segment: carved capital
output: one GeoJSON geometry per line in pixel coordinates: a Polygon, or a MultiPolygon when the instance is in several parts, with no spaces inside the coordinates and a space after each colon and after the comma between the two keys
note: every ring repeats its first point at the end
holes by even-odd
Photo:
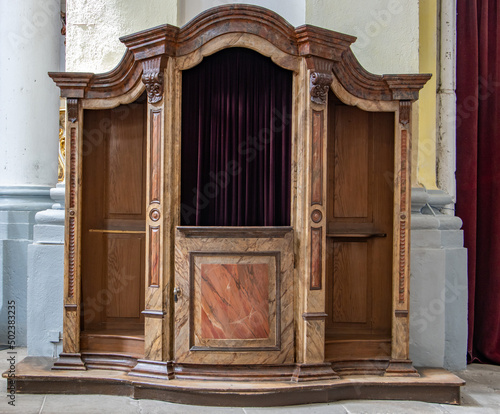
{"type": "Polygon", "coordinates": [[[405,127],[409,124],[410,119],[411,107],[411,101],[400,101],[399,114],[399,121],[402,126],[405,127]]]}
{"type": "Polygon", "coordinates": [[[333,61],[315,56],[308,56],[306,58],[307,68],[311,71],[310,78],[310,87],[311,101],[317,104],[323,105],[326,104],[330,85],[333,81],[333,61]]]}
{"type": "Polygon", "coordinates": [[[67,104],[68,118],[69,122],[74,123],[78,120],[78,99],[72,98],[67,98],[67,104]]]}
{"type": "Polygon", "coordinates": [[[311,98],[312,102],[322,105],[326,104],[329,88],[333,80],[333,74],[329,73],[316,72],[312,72],[310,76],[310,90],[311,98]]]}
{"type": "Polygon", "coordinates": [[[161,101],[163,97],[164,83],[163,68],[162,61],[162,57],[159,56],[148,60],[145,60],[142,62],[143,68],[142,80],[146,87],[148,98],[148,103],[156,103],[161,101]]]}

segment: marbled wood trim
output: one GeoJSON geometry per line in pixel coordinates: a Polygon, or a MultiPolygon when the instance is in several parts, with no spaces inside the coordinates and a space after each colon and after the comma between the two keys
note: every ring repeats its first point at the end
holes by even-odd
{"type": "MultiPolygon", "coordinates": [[[[286,374],[294,369],[295,365],[267,365],[242,367],[256,374],[261,370],[264,375],[250,382],[235,381],[230,383],[218,382],[208,383],[194,380],[161,381],[129,375],[115,371],[91,370],[76,373],[50,370],[52,363],[51,358],[27,357],[16,366],[16,384],[18,393],[35,394],[90,394],[125,395],[135,399],[149,399],[197,405],[239,407],[288,406],[296,404],[317,403],[351,399],[379,399],[410,400],[418,400],[436,403],[460,404],[460,387],[464,385],[464,381],[443,369],[421,369],[421,377],[399,378],[376,376],[369,378],[358,376],[333,380],[323,380],[315,382],[293,382],[283,378],[271,384],[262,381],[265,375],[272,370],[286,374]]],[[[231,375],[231,371],[227,370],[220,378],[231,375]]],[[[206,412],[213,412],[218,410],[207,408],[206,412]]],[[[216,365],[215,369],[222,368],[216,365]]]]}
{"type": "Polygon", "coordinates": [[[174,378],[174,373],[173,366],[172,362],[155,361],[147,360],[138,360],[136,365],[127,375],[139,377],[155,378],[165,380],[170,380],[174,378]]]}
{"type": "Polygon", "coordinates": [[[320,111],[312,110],[312,155],[311,164],[312,168],[311,181],[311,206],[316,204],[323,205],[323,137],[324,111],[320,111]]]}
{"type": "Polygon", "coordinates": [[[332,380],[340,378],[338,374],[332,369],[332,363],[322,363],[320,364],[297,364],[292,377],[292,381],[297,382],[313,381],[324,380],[332,380]]]}
{"type": "Polygon", "coordinates": [[[385,376],[400,377],[421,377],[417,370],[413,366],[411,360],[401,360],[391,359],[389,364],[385,371],[385,376]]]}
{"type": "Polygon", "coordinates": [[[310,286],[310,290],[322,290],[322,232],[323,231],[322,227],[316,228],[311,226],[311,257],[310,286]]]}
{"type": "Polygon", "coordinates": [[[325,321],[321,319],[310,319],[305,321],[305,339],[304,343],[305,351],[304,364],[321,364],[325,363],[325,321]]]}
{"type": "MultiPolygon", "coordinates": [[[[284,54],[294,57],[317,58],[329,61],[333,64],[335,75],[349,92],[356,97],[374,100],[416,100],[420,90],[431,76],[426,74],[406,75],[387,75],[381,76],[368,73],[358,62],[350,48],[351,44],[355,41],[354,37],[310,25],[305,25],[295,28],[274,12],[260,7],[248,5],[224,5],[207,10],[181,28],[168,25],[163,25],[120,38],[127,47],[125,56],[115,69],[107,73],[94,75],[90,73],[50,73],[51,77],[61,89],[61,96],[90,99],[111,98],[126,94],[135,87],[141,74],[148,89],[148,97],[151,103],[161,101],[162,88],[158,85],[163,84],[162,72],[157,70],[158,65],[154,59],[165,59],[169,57],[181,57],[197,52],[206,45],[227,34],[238,35],[246,34],[257,37],[274,46],[284,54]],[[142,62],[148,62],[144,68],[142,62]]],[[[321,102],[326,90],[323,86],[317,90],[322,92],[317,96],[321,102]]],[[[317,79],[328,77],[330,72],[314,71],[320,74],[317,79]]]]}
{"type": "Polygon", "coordinates": [[[160,263],[161,235],[160,226],[149,226],[149,262],[148,275],[149,287],[159,287],[160,275],[160,263]]]}
{"type": "Polygon", "coordinates": [[[91,370],[94,369],[101,369],[122,371],[129,372],[137,363],[137,358],[133,356],[107,353],[82,352],[81,357],[87,369],[91,370]]]}
{"type": "Polygon", "coordinates": [[[177,231],[184,235],[187,238],[265,238],[284,238],[293,228],[289,226],[279,227],[256,227],[224,227],[202,226],[197,227],[191,226],[178,226],[177,231]]]}
{"type": "Polygon", "coordinates": [[[74,353],[79,351],[80,347],[80,323],[79,325],[80,312],[76,311],[70,310],[65,309],[64,314],[64,325],[63,348],[63,353],[74,353]]]}
{"type": "Polygon", "coordinates": [[[146,317],[144,320],[145,327],[144,325],[145,334],[144,341],[145,346],[144,353],[144,359],[154,361],[162,361],[162,346],[163,324],[163,318],[150,317],[146,317]]]}
{"type": "Polygon", "coordinates": [[[405,304],[407,264],[407,243],[408,239],[407,234],[407,220],[408,214],[407,210],[408,196],[408,188],[409,160],[408,155],[409,149],[408,144],[408,129],[410,124],[411,106],[411,101],[400,101],[399,121],[401,130],[401,153],[400,176],[400,202],[399,257],[399,295],[398,299],[400,304],[405,304]]]}
{"type": "Polygon", "coordinates": [[[51,369],[54,370],[73,370],[84,371],[87,369],[83,361],[82,362],[81,354],[77,353],[64,353],[64,352],[60,354],[58,359],[54,363],[51,369]]]}
{"type": "Polygon", "coordinates": [[[302,318],[307,321],[310,320],[323,320],[327,318],[328,314],[327,314],[323,312],[308,312],[302,314],[302,318]]]}
{"type": "Polygon", "coordinates": [[[284,364],[276,365],[272,364],[262,365],[224,365],[202,364],[183,364],[174,364],[175,376],[176,379],[190,380],[245,381],[290,381],[294,372],[295,364],[284,364]]]}
{"type": "Polygon", "coordinates": [[[160,203],[161,193],[162,164],[161,161],[161,144],[162,140],[161,133],[161,127],[162,109],[155,109],[150,111],[150,129],[151,127],[150,136],[150,197],[149,204],[160,203]]]}
{"type": "Polygon", "coordinates": [[[181,289],[182,294],[175,306],[175,358],[176,363],[217,364],[233,365],[238,364],[269,364],[292,363],[294,359],[293,306],[293,230],[289,232],[284,238],[263,237],[259,238],[226,238],[221,228],[220,238],[210,237],[186,237],[178,228],[176,232],[175,255],[175,272],[176,286],[181,289]],[[214,255],[218,252],[244,254],[274,252],[278,251],[281,255],[280,268],[281,277],[280,288],[280,330],[276,334],[281,336],[281,349],[265,351],[248,350],[241,352],[233,350],[233,352],[195,351],[190,351],[190,337],[192,329],[191,305],[193,301],[190,276],[190,270],[191,264],[189,258],[190,252],[201,252],[214,255]]]}
{"type": "Polygon", "coordinates": [[[389,365],[389,358],[386,359],[382,358],[375,359],[370,359],[348,360],[332,361],[332,368],[343,377],[349,375],[384,375],[386,370],[389,365]]]}
{"type": "Polygon", "coordinates": [[[80,351],[80,311],[79,306],[80,302],[79,269],[79,232],[80,218],[79,209],[80,205],[79,194],[79,177],[81,173],[80,152],[80,132],[79,125],[82,120],[83,113],[80,107],[78,99],[70,99],[67,103],[69,113],[71,108],[73,122],[69,125],[66,159],[66,163],[68,170],[66,193],[66,203],[67,209],[65,223],[65,257],[64,290],[63,333],[63,353],[74,355],[80,351]]]}

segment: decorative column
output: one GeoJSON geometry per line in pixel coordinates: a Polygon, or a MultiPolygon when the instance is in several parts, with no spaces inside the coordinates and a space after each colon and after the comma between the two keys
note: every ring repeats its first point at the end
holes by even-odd
{"type": "Polygon", "coordinates": [[[171,362],[172,332],[169,323],[171,315],[171,286],[170,277],[173,269],[170,238],[166,237],[172,218],[165,215],[167,194],[165,194],[165,169],[171,167],[171,163],[166,161],[166,153],[165,148],[169,148],[166,138],[165,113],[167,90],[164,80],[172,38],[171,29],[162,27],[148,34],[148,38],[144,39],[141,33],[121,38],[122,42],[134,53],[136,59],[142,62],[142,81],[145,85],[148,99],[147,142],[147,152],[146,231],[146,253],[147,259],[145,295],[145,309],[143,313],[145,320],[145,356],[128,375],[135,376],[152,376],[164,379],[173,378],[173,370],[171,362]],[[152,44],[157,44],[153,57],[148,51],[152,44]]]}
{"type": "Polygon", "coordinates": [[[7,343],[7,310],[6,301],[16,301],[16,346],[26,345],[26,334],[27,246],[33,238],[33,225],[36,212],[50,208],[53,203],[49,196],[50,188],[57,182],[58,114],[59,103],[58,90],[47,75],[48,70],[59,70],[61,29],[60,14],[60,2],[56,0],[28,0],[20,2],[1,2],[0,8],[0,67],[2,74],[0,81],[0,136],[2,144],[0,148],[0,231],[0,284],[2,291],[0,295],[0,343],[7,343]]]}
{"type": "Polygon", "coordinates": [[[305,114],[304,137],[298,150],[302,171],[298,186],[304,188],[305,193],[301,195],[303,217],[298,217],[302,241],[308,240],[300,247],[299,284],[296,288],[300,293],[298,308],[299,310],[296,314],[298,326],[297,351],[297,368],[294,374],[295,381],[304,381],[310,379],[333,379],[338,377],[329,364],[324,362],[325,333],[325,280],[326,258],[326,236],[327,150],[327,129],[328,91],[333,80],[332,61],[316,57],[308,57],[302,68],[302,92],[301,97],[304,101],[305,114]]]}
{"type": "Polygon", "coordinates": [[[394,234],[393,304],[391,361],[385,375],[390,376],[419,376],[409,359],[409,271],[409,243],[411,192],[410,182],[411,168],[410,162],[411,146],[411,116],[412,102],[408,100],[401,100],[399,104],[399,129],[397,134],[395,155],[396,177],[394,212],[395,228],[399,229],[394,234]]]}
{"type": "Polygon", "coordinates": [[[81,283],[80,246],[76,241],[80,239],[81,225],[81,183],[76,177],[81,176],[82,162],[82,132],[83,111],[78,98],[67,98],[66,103],[67,124],[66,137],[66,186],[65,195],[67,202],[66,209],[65,226],[64,275],[65,273],[63,294],[64,306],[64,313],[63,350],[52,369],[57,370],[85,370],[86,368],[81,358],[80,351],[80,325],[81,303],[81,283]]]}

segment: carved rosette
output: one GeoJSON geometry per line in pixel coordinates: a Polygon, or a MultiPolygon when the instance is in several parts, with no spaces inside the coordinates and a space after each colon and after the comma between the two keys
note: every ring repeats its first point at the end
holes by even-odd
{"type": "Polygon", "coordinates": [[[310,89],[311,99],[314,103],[322,105],[326,104],[329,88],[333,80],[333,73],[316,72],[312,72],[310,76],[310,89]]]}
{"type": "Polygon", "coordinates": [[[161,101],[163,97],[164,84],[164,80],[163,71],[161,63],[161,57],[157,57],[155,58],[143,61],[143,69],[142,80],[146,87],[148,98],[148,102],[153,104],[161,101]]]}

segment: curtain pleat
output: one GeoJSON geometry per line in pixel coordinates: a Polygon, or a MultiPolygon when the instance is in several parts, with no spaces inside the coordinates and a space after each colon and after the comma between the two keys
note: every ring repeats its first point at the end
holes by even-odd
{"type": "Polygon", "coordinates": [[[457,215],[463,219],[464,243],[468,250],[469,327],[468,348],[469,361],[480,361],[500,364],[500,215],[497,210],[500,200],[500,108],[499,104],[500,70],[500,57],[498,47],[500,39],[500,20],[498,0],[458,0],[457,45],[457,215]]]}

